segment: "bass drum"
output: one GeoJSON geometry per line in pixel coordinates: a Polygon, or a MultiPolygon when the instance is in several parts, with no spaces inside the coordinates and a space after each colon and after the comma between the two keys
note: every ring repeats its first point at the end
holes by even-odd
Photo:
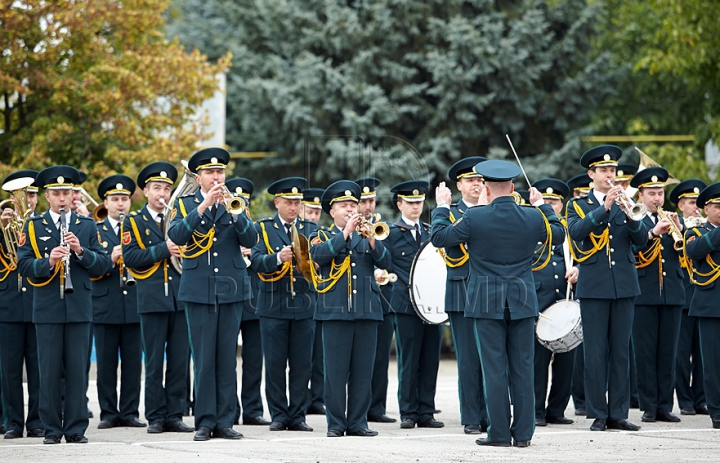
{"type": "Polygon", "coordinates": [[[418,316],[426,323],[436,325],[448,323],[449,317],[444,308],[446,288],[447,268],[443,258],[437,248],[428,241],[422,244],[415,257],[412,264],[409,277],[409,292],[411,302],[418,316]]]}
{"type": "Polygon", "coordinates": [[[560,300],[555,303],[542,312],[537,321],[536,328],[536,335],[538,342],[546,348],[554,353],[562,353],[569,352],[583,342],[583,337],[580,307],[579,302],[572,300],[560,300]]]}

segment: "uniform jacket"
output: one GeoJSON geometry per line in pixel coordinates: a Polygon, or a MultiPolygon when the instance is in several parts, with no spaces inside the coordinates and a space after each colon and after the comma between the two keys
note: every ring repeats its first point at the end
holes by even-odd
{"type": "Polygon", "coordinates": [[[52,249],[60,245],[60,234],[48,211],[45,214],[28,219],[25,225],[18,252],[20,273],[32,283],[46,285],[34,288],[33,315],[33,323],[57,323],[92,322],[92,277],[97,277],[105,273],[109,265],[109,259],[104,253],[100,244],[96,226],[92,219],[70,213],[68,231],[73,233],[78,238],[83,250],[82,259],[78,259],[72,251],[70,255],[70,274],[74,289],[72,294],[65,294],[64,299],[60,299],[60,274],[53,276],[54,269],[49,266],[49,256],[52,249]]]}
{"type": "Polygon", "coordinates": [[[367,240],[354,231],[349,242],[345,240],[342,231],[333,225],[327,232],[322,231],[314,232],[310,252],[312,259],[321,267],[317,270],[321,278],[328,278],[334,265],[339,267],[349,256],[349,267],[339,278],[332,288],[327,290],[330,283],[319,283],[318,287],[316,320],[345,320],[349,321],[361,319],[383,320],[383,313],[380,298],[380,289],[374,278],[374,268],[386,269],[390,267],[391,258],[382,241],[375,241],[375,250],[371,249],[367,240]]]}
{"type": "Polygon", "coordinates": [[[21,280],[21,289],[18,288],[18,284],[19,272],[15,264],[7,253],[4,234],[0,234],[0,323],[5,322],[18,322],[31,321],[32,308],[31,303],[28,311],[25,307],[23,287],[28,292],[28,287],[32,288],[25,280],[21,280]],[[26,312],[29,312],[30,318],[26,320],[26,312]],[[14,270],[9,270],[14,267],[14,270]]]}
{"type": "MultiPolygon", "coordinates": [[[[94,281],[93,286],[93,322],[107,324],[124,324],[140,322],[137,306],[137,286],[120,285],[120,279],[119,266],[112,264],[111,254],[114,247],[120,244],[120,237],[113,229],[108,219],[96,225],[102,241],[101,245],[104,253],[109,260],[109,267],[104,276],[94,281]]],[[[127,270],[124,271],[126,277],[128,275],[127,270]]]]}
{"type": "Polygon", "coordinates": [[[692,276],[700,284],[695,286],[695,291],[690,306],[689,315],[695,317],[720,317],[720,306],[717,301],[720,296],[720,282],[716,281],[702,286],[711,276],[702,277],[697,274],[707,274],[712,272],[712,268],[706,259],[708,258],[716,263],[720,262],[720,229],[709,223],[704,226],[693,228],[686,232],[686,249],[688,257],[693,260],[693,265],[697,273],[692,276]]]}
{"type": "MultiPolygon", "coordinates": [[[[470,266],[468,260],[462,265],[454,267],[447,266],[447,273],[445,299],[445,312],[464,312],[465,308],[464,302],[458,302],[466,300],[466,291],[470,266]]],[[[456,262],[458,259],[462,259],[467,252],[465,243],[445,248],[444,251],[449,259],[456,262]]],[[[462,218],[467,210],[471,207],[461,199],[457,203],[450,206],[451,213],[450,220],[454,222],[462,218]]]]}
{"type": "Polygon", "coordinates": [[[179,198],[175,205],[175,214],[167,236],[178,245],[192,245],[199,235],[206,235],[213,230],[214,236],[209,248],[196,257],[183,259],[183,271],[178,299],[181,301],[215,305],[244,301],[252,299],[252,286],[240,248],[241,245],[252,248],[257,242],[258,237],[252,221],[245,212],[234,216],[228,213],[223,205],[219,205],[213,216],[207,208],[202,216],[195,210],[204,199],[199,188],[195,194],[179,198]]]}
{"type": "MultiPolygon", "coordinates": [[[[260,220],[256,225],[256,230],[259,237],[258,243],[254,246],[251,258],[252,267],[258,274],[260,278],[259,289],[260,294],[257,301],[256,314],[267,317],[287,319],[307,319],[313,317],[315,309],[315,292],[312,283],[307,281],[298,270],[296,266],[292,265],[292,274],[293,282],[291,286],[291,277],[290,266],[285,267],[277,265],[277,254],[284,247],[292,244],[278,214],[273,217],[260,220]],[[276,281],[261,281],[276,279],[281,273],[283,268],[287,268],[283,277],[276,281]],[[294,298],[291,291],[295,293],[294,298]]],[[[296,222],[296,229],[298,233],[306,237],[309,241],[312,234],[316,232],[318,228],[314,222],[298,218],[296,222]]]]}
{"type": "MultiPolygon", "coordinates": [[[[390,226],[390,232],[388,238],[383,243],[392,257],[392,264],[391,271],[397,275],[397,281],[392,284],[392,291],[390,301],[390,311],[395,313],[410,314],[416,314],[410,300],[409,285],[409,277],[413,261],[419,249],[410,227],[401,219],[390,226]]],[[[420,222],[421,236],[421,242],[427,241],[430,237],[430,225],[426,223],[420,222]]]]}
{"type": "Polygon", "coordinates": [[[170,255],[164,234],[155,221],[145,205],[142,209],[130,213],[124,220],[122,227],[122,246],[123,258],[127,267],[132,269],[137,282],[137,305],[139,313],[171,312],[184,309],[181,304],[176,304],[180,281],[180,275],[170,263],[170,255]],[[168,294],[165,294],[165,272],[167,272],[168,294]]]}
{"type": "Polygon", "coordinates": [[[647,237],[649,230],[643,221],[631,221],[617,205],[613,204],[609,212],[604,209],[603,204],[598,202],[592,189],[586,197],[572,198],[567,205],[568,230],[571,238],[580,249],[586,251],[592,248],[590,235],[593,233],[598,235],[609,229],[609,245],[578,264],[581,273],[577,285],[577,297],[582,298],[614,299],[638,296],[640,292],[632,245],[643,246],[647,244],[647,237]],[[576,210],[581,209],[584,219],[576,210]]]}
{"type": "MultiPolygon", "coordinates": [[[[648,240],[644,246],[633,246],[636,253],[636,262],[640,261],[639,251],[646,255],[650,254],[659,241],[661,247],[659,259],[654,259],[647,267],[637,268],[638,277],[641,293],[635,300],[635,305],[675,305],[680,306],[684,304],[685,292],[683,285],[683,274],[687,272],[681,268],[679,253],[673,249],[674,240],[667,232],[659,237],[648,240]],[[662,280],[660,278],[660,267],[662,263],[662,280]],[[660,285],[662,281],[662,292],[660,285]]],[[[650,217],[646,216],[643,221],[648,230],[654,228],[654,223],[650,217]]]]}
{"type": "MultiPolygon", "coordinates": [[[[538,270],[533,272],[533,276],[540,310],[542,312],[556,302],[566,297],[567,283],[567,279],[565,278],[566,268],[563,249],[563,245],[553,245],[550,249],[552,253],[551,258],[546,266],[538,270]]],[[[541,257],[540,263],[544,262],[546,254],[541,257]]]]}
{"type": "Polygon", "coordinates": [[[497,197],[487,206],[470,208],[461,219],[452,224],[449,219],[450,209],[437,207],[432,214],[432,241],[441,247],[455,246],[466,241],[468,245],[470,268],[465,315],[473,318],[502,319],[507,308],[513,320],[538,316],[538,304],[532,272],[532,260],[537,243],[550,240],[552,244],[560,245],[565,237],[563,226],[550,205],[542,205],[538,209],[518,206],[510,196],[497,197]],[[548,220],[552,236],[548,237],[543,213],[548,220]]]}

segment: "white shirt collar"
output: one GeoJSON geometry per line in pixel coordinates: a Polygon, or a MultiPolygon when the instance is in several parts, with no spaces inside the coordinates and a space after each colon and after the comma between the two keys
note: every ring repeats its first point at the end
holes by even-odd
{"type": "Polygon", "coordinates": [[[403,216],[402,215],[402,220],[412,228],[416,228],[418,222],[415,222],[403,216]]]}
{"type": "Polygon", "coordinates": [[[599,203],[604,203],[604,199],[606,195],[605,193],[602,193],[595,189],[593,189],[593,194],[599,203]]]}
{"type": "Polygon", "coordinates": [[[119,221],[112,218],[113,217],[108,216],[108,221],[110,224],[113,231],[115,231],[117,228],[118,223],[119,225],[119,221]]]}
{"type": "MultiPolygon", "coordinates": [[[[55,212],[51,210],[53,209],[49,209],[49,211],[53,224],[57,225],[60,218],[60,214],[55,212]]],[[[69,223],[71,216],[72,212],[68,211],[67,213],[66,211],[66,229],[69,229],[69,223]]]]}
{"type": "Polygon", "coordinates": [[[157,212],[156,212],[148,206],[147,209],[152,218],[155,222],[158,222],[157,216],[161,213],[157,212]]]}

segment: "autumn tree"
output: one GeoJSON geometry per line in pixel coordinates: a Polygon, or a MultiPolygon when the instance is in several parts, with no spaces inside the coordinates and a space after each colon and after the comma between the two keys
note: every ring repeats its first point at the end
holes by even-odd
{"type": "Polygon", "coordinates": [[[163,14],[170,2],[166,0],[86,0],[82,1],[0,0],[0,123],[0,176],[18,168],[40,169],[53,164],[68,164],[90,172],[87,190],[92,192],[97,181],[109,173],[120,172],[135,177],[139,168],[151,161],[166,160],[176,163],[179,158],[188,156],[206,135],[206,126],[196,114],[202,102],[212,96],[217,87],[215,76],[230,66],[230,54],[222,54],[213,65],[197,49],[188,53],[178,41],[165,39],[163,14]]]}

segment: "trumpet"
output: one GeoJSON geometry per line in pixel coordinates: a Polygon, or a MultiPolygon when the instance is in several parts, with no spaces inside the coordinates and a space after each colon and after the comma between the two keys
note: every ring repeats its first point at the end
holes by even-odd
{"type": "MultiPolygon", "coordinates": [[[[60,299],[64,299],[65,294],[70,294],[74,293],[74,287],[71,279],[70,266],[70,254],[68,253],[62,260],[64,264],[64,272],[61,276],[60,293],[60,299]]],[[[60,245],[70,250],[69,246],[65,241],[65,234],[67,233],[66,216],[66,211],[63,205],[60,209],[60,245]]]]}
{"type": "MultiPolygon", "coordinates": [[[[136,285],[136,281],[130,272],[126,272],[126,269],[122,255],[121,255],[117,263],[119,271],[120,279],[120,286],[121,288],[125,285],[130,287],[136,285]]],[[[125,216],[124,212],[120,212],[119,217],[119,221],[121,225],[121,237],[122,235],[122,226],[125,216]]]]}
{"type": "MultiPolygon", "coordinates": [[[[241,214],[245,211],[246,207],[244,199],[238,196],[233,195],[229,190],[225,184],[223,184],[222,187],[223,196],[225,197],[224,202],[226,208],[229,213],[233,215],[241,214]]],[[[215,181],[215,185],[219,184],[215,181]]]]}
{"type": "Polygon", "coordinates": [[[704,226],[707,222],[707,218],[700,216],[695,216],[683,217],[684,224],[687,229],[699,227],[704,226]]]}
{"type": "MultiPolygon", "coordinates": [[[[636,221],[642,220],[647,213],[646,207],[640,203],[636,203],[622,190],[616,199],[616,203],[629,219],[636,221]]],[[[615,187],[610,179],[607,179],[607,183],[613,188],[615,187]]]]}
{"type": "Polygon", "coordinates": [[[373,223],[362,216],[358,225],[356,229],[360,235],[365,237],[369,239],[373,238],[381,241],[386,239],[389,235],[389,227],[386,222],[379,222],[373,223]],[[360,229],[363,226],[365,230],[360,229]]]}
{"type": "Polygon", "coordinates": [[[677,251],[681,251],[683,247],[683,235],[678,227],[666,211],[665,211],[658,205],[657,210],[658,217],[661,219],[667,219],[670,221],[669,232],[674,241],[673,245],[673,249],[677,251]]]}
{"type": "Polygon", "coordinates": [[[393,283],[397,281],[397,275],[394,273],[390,273],[386,270],[382,269],[382,275],[378,281],[378,285],[383,286],[388,284],[389,283],[393,283]]]}

